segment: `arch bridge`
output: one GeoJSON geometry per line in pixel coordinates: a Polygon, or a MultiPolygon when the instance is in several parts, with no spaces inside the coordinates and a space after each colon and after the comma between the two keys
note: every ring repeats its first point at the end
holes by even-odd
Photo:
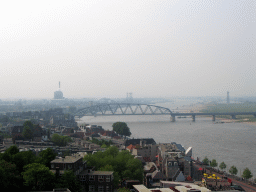
{"type": "Polygon", "coordinates": [[[80,109],[73,115],[78,116],[102,116],[121,115],[170,115],[173,113],[170,109],[158,106],[145,104],[141,104],[123,103],[113,103],[109,104],[104,104],[92,106],[81,109],[80,109]]]}

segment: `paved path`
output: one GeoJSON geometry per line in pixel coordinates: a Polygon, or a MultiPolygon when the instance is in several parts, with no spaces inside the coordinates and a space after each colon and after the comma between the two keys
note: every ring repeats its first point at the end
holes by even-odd
{"type": "MultiPolygon", "coordinates": [[[[239,185],[247,192],[256,192],[256,186],[253,186],[246,183],[242,181],[240,181],[235,178],[231,176],[225,176],[231,179],[234,186],[235,185],[239,185]]],[[[199,169],[200,167],[204,169],[205,169],[205,166],[203,165],[201,165],[197,163],[195,163],[194,166],[199,169]]],[[[221,178],[226,175],[223,175],[214,171],[212,171],[212,174],[215,174],[221,178]]],[[[209,170],[206,172],[210,172],[209,170]]]]}

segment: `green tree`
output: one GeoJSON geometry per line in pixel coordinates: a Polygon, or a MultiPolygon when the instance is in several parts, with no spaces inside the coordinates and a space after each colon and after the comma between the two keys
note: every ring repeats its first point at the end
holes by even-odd
{"type": "Polygon", "coordinates": [[[72,170],[65,170],[64,174],[58,179],[55,185],[55,188],[67,188],[71,191],[79,192],[82,191],[82,187],[78,180],[77,179],[77,178],[72,170]]]}
{"type": "Polygon", "coordinates": [[[55,157],[58,155],[52,150],[54,149],[48,148],[47,149],[40,152],[39,155],[40,159],[40,163],[45,165],[46,167],[50,168],[50,162],[55,159],[55,157]]]}
{"type": "Polygon", "coordinates": [[[209,160],[206,155],[202,162],[204,163],[202,164],[209,165],[209,160]]]}
{"type": "Polygon", "coordinates": [[[24,181],[24,185],[28,187],[32,190],[52,190],[54,185],[55,177],[55,176],[49,169],[49,168],[44,165],[37,163],[33,163],[25,166],[24,167],[24,172],[22,172],[22,174],[24,181]]]}
{"type": "Polygon", "coordinates": [[[238,171],[237,169],[234,165],[230,167],[232,168],[229,169],[229,171],[232,175],[236,175],[238,171]]]}
{"type": "Polygon", "coordinates": [[[65,149],[67,150],[63,151],[62,156],[70,156],[71,154],[70,150],[69,149],[65,149]]]}
{"type": "Polygon", "coordinates": [[[4,160],[0,160],[0,181],[1,191],[15,191],[19,189],[21,189],[22,185],[22,179],[17,169],[16,170],[16,165],[9,162],[7,162],[4,160]]]}
{"type": "Polygon", "coordinates": [[[95,170],[99,170],[105,167],[112,166],[115,175],[116,173],[121,180],[124,178],[134,179],[142,181],[143,172],[143,168],[142,163],[138,159],[134,159],[133,155],[130,154],[129,151],[123,151],[119,152],[118,148],[114,146],[110,147],[105,151],[103,152],[100,151],[96,153],[86,155],[83,159],[87,161],[88,166],[95,166],[95,170]]]}
{"type": "Polygon", "coordinates": [[[24,127],[28,126],[33,132],[34,127],[34,123],[33,125],[32,121],[26,121],[23,123],[23,127],[24,127]]]}
{"type": "Polygon", "coordinates": [[[19,170],[20,174],[23,170],[23,168],[24,166],[29,164],[34,163],[36,162],[38,158],[36,157],[32,151],[23,151],[21,152],[20,152],[12,156],[12,162],[16,165],[18,170],[19,170]]]}
{"type": "Polygon", "coordinates": [[[113,126],[113,131],[114,131],[119,134],[122,135],[126,136],[130,136],[131,134],[130,130],[126,123],[124,122],[115,122],[114,124],[113,122],[112,128],[113,126]]]}
{"type": "Polygon", "coordinates": [[[5,152],[6,153],[11,154],[9,155],[14,155],[20,152],[19,151],[19,150],[17,146],[15,145],[13,145],[9,147],[5,152]]]}
{"type": "Polygon", "coordinates": [[[101,145],[101,148],[105,148],[109,147],[105,144],[101,145]]]}
{"type": "Polygon", "coordinates": [[[59,146],[66,146],[68,142],[70,142],[73,140],[68,136],[62,136],[60,135],[55,133],[55,134],[52,135],[51,140],[53,143],[59,146]]]}
{"type": "Polygon", "coordinates": [[[218,165],[217,161],[214,159],[213,159],[210,164],[211,167],[217,167],[218,165]]]}
{"type": "Polygon", "coordinates": [[[226,168],[226,164],[223,162],[221,162],[219,166],[220,169],[222,170],[226,168]]]}
{"type": "Polygon", "coordinates": [[[29,140],[33,138],[33,133],[32,129],[28,126],[26,125],[23,130],[22,134],[24,137],[24,138],[29,140]]]}
{"type": "Polygon", "coordinates": [[[242,177],[246,179],[249,179],[254,176],[252,174],[251,171],[247,168],[245,168],[243,172],[242,177]]]}

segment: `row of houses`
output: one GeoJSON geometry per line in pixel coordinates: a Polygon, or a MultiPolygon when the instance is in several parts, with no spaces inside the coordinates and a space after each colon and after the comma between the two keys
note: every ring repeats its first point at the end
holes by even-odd
{"type": "Polygon", "coordinates": [[[193,176],[194,170],[192,162],[192,149],[191,147],[186,150],[181,145],[174,142],[170,143],[163,143],[157,144],[151,137],[146,139],[132,139],[125,142],[126,149],[130,151],[135,157],[141,160],[144,165],[144,184],[148,187],[159,186],[159,180],[173,181],[180,182],[189,181],[193,181],[193,176]]]}
{"type": "Polygon", "coordinates": [[[7,111],[5,115],[0,115],[0,118],[2,126],[0,129],[0,132],[11,134],[12,130],[12,127],[17,126],[21,126],[25,120],[29,119],[33,119],[33,123],[41,125],[43,127],[49,128],[61,126],[76,128],[77,128],[77,123],[75,120],[74,116],[68,113],[64,113],[64,109],[62,108],[54,108],[56,109],[51,109],[47,111],[39,111],[19,112],[8,112],[7,111]],[[12,118],[12,121],[10,121],[10,118],[12,118]],[[15,122],[13,118],[17,120],[15,122]]]}

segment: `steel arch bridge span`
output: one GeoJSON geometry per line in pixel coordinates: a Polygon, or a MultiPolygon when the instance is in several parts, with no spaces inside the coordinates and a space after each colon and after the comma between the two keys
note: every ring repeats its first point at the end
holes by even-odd
{"type": "Polygon", "coordinates": [[[115,103],[111,104],[105,104],[92,106],[81,109],[74,113],[75,116],[103,116],[122,115],[170,115],[173,113],[170,109],[158,106],[153,105],[141,104],[137,104],[125,103],[127,104],[121,103],[115,103]]]}

